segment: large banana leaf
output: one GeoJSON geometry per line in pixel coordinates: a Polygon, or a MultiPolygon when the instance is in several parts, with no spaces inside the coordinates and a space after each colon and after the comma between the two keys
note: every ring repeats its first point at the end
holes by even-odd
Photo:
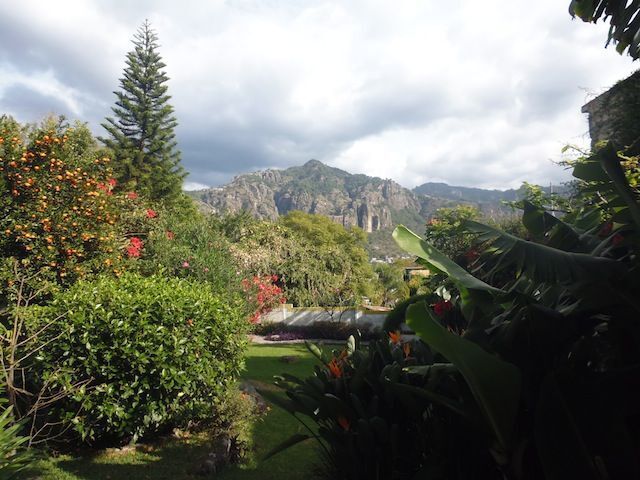
{"type": "Polygon", "coordinates": [[[485,419],[503,452],[508,452],[521,393],[521,373],[517,367],[487,352],[476,344],[446,330],[433,315],[423,301],[409,306],[407,313],[407,323],[424,342],[447,358],[461,373],[468,385],[485,419]]]}
{"type": "Polygon", "coordinates": [[[400,225],[394,230],[392,235],[397,244],[405,251],[424,260],[433,268],[448,275],[457,286],[465,289],[483,291],[491,293],[506,293],[478,279],[444,255],[406,227],[400,225]]]}
{"type": "Polygon", "coordinates": [[[638,13],[640,9],[640,1],[636,0],[572,0],[569,7],[570,15],[580,17],[583,21],[596,23],[600,18],[609,19],[610,27],[608,36],[607,45],[612,41],[616,44],[616,50],[621,54],[628,48],[629,55],[634,59],[640,58],[640,17],[638,13]]]}
{"type": "Polygon", "coordinates": [[[588,254],[568,252],[522,239],[484,224],[468,220],[464,224],[468,231],[479,235],[479,240],[490,243],[500,257],[500,265],[515,265],[517,269],[536,281],[545,282],[557,282],[561,283],[590,281],[601,282],[624,273],[626,269],[620,262],[602,257],[593,256],[588,254]]]}

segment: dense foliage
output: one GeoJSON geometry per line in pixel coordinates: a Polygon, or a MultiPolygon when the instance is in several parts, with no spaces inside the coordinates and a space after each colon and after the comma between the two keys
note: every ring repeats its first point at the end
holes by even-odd
{"type": "Polygon", "coordinates": [[[117,180],[127,188],[143,194],[154,201],[160,201],[171,204],[180,201],[183,195],[181,191],[182,183],[185,174],[180,164],[180,154],[176,147],[174,130],[177,124],[167,91],[168,78],[163,69],[165,66],[158,52],[157,36],[146,20],[134,37],[134,49],[128,53],[123,77],[120,81],[121,90],[116,92],[116,106],[112,108],[115,118],[107,118],[103,125],[109,136],[102,141],[114,152],[115,159],[114,166],[117,180]]]}
{"type": "Polygon", "coordinates": [[[62,120],[48,119],[39,126],[32,128],[23,127],[9,117],[0,117],[0,231],[0,256],[5,259],[19,259],[23,267],[33,272],[46,270],[50,273],[49,278],[61,284],[67,284],[90,273],[108,270],[117,272],[121,256],[118,224],[123,198],[111,194],[116,182],[112,176],[109,159],[98,148],[87,127],[81,123],[71,127],[62,120]]]}
{"type": "Polygon", "coordinates": [[[159,210],[150,225],[144,240],[144,246],[139,263],[140,269],[147,274],[161,274],[203,282],[215,292],[237,292],[241,290],[241,278],[237,271],[237,267],[230,252],[230,244],[220,232],[217,218],[192,211],[187,214],[166,210],[159,210]]]}
{"type": "Polygon", "coordinates": [[[156,276],[144,277],[127,273],[117,279],[105,277],[90,282],[80,281],[55,297],[49,305],[31,308],[28,322],[33,333],[49,322],[55,322],[56,328],[51,331],[46,348],[41,350],[29,370],[30,382],[44,382],[52,389],[59,385],[70,385],[86,379],[87,384],[45,414],[38,422],[53,424],[62,421],[86,442],[121,442],[176,426],[182,426],[211,417],[212,403],[237,376],[241,368],[247,328],[242,299],[238,296],[216,296],[201,283],[180,279],[166,279],[156,276]]]}
{"type": "Polygon", "coordinates": [[[255,220],[243,214],[229,216],[220,220],[219,228],[232,244],[231,251],[246,278],[254,277],[277,276],[277,283],[287,301],[297,306],[342,306],[359,304],[365,296],[379,301],[380,286],[370,264],[364,247],[366,239],[364,232],[357,228],[347,229],[324,216],[292,211],[275,223],[255,220]]]}
{"type": "Polygon", "coordinates": [[[400,245],[449,277],[460,293],[451,301],[466,321],[464,336],[443,328],[437,316],[422,303],[408,307],[408,324],[436,351],[444,355],[461,374],[474,396],[463,403],[462,415],[483,426],[494,443],[490,449],[503,476],[510,478],[633,478],[640,474],[636,452],[640,445],[637,427],[639,415],[637,394],[640,390],[640,329],[636,299],[640,293],[637,271],[637,242],[640,220],[637,192],[627,180],[638,168],[608,143],[574,165],[574,175],[579,181],[583,205],[560,219],[532,203],[524,203],[523,223],[531,236],[530,242],[478,222],[465,221],[465,230],[475,235],[482,254],[474,266],[474,277],[433,247],[401,227],[395,234],[400,245]]]}
{"type": "Polygon", "coordinates": [[[360,344],[359,337],[350,337],[344,350],[327,353],[317,346],[307,345],[321,363],[310,378],[300,379],[286,374],[276,382],[286,389],[290,402],[277,402],[304,423],[303,417],[311,419],[319,427],[310,434],[298,434],[273,450],[273,455],[296,443],[313,437],[319,442],[322,459],[321,477],[335,479],[366,480],[374,478],[404,479],[427,478],[456,478],[461,474],[467,478],[491,478],[495,471],[488,453],[477,447],[485,443],[481,435],[457,416],[455,402],[443,406],[435,403],[425,407],[425,400],[470,395],[464,385],[451,380],[447,382],[430,380],[430,384],[438,384],[438,393],[426,392],[419,388],[430,371],[439,378],[455,376],[455,369],[435,363],[439,360],[423,343],[412,341],[403,342],[398,332],[390,332],[389,337],[374,340],[366,347],[360,344]]]}

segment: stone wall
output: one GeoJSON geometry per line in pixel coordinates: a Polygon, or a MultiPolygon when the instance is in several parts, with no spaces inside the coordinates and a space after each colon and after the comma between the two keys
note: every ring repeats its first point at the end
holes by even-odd
{"type": "Polygon", "coordinates": [[[609,140],[615,142],[618,148],[629,146],[640,137],[640,70],[619,82],[608,90],[583,106],[581,111],[588,114],[589,130],[593,148],[598,141],[609,140]]]}

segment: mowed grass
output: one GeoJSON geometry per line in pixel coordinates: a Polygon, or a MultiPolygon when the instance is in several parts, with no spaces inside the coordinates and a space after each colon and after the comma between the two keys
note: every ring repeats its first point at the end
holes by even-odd
{"type": "MultiPolygon", "coordinates": [[[[27,478],[34,480],[166,480],[189,480],[206,478],[193,471],[210,450],[209,438],[203,434],[184,439],[170,439],[121,451],[95,452],[76,456],[68,455],[43,460],[37,463],[36,468],[27,478]]],[[[244,465],[226,467],[223,471],[211,476],[216,479],[227,480],[241,479],[246,480],[296,480],[309,479],[318,461],[316,446],[312,440],[297,445],[284,452],[265,461],[259,461],[264,454],[293,434],[304,432],[304,428],[288,413],[273,404],[270,411],[255,423],[253,433],[255,452],[244,465]]],[[[264,388],[274,389],[273,376],[284,372],[301,377],[310,375],[316,362],[304,345],[253,345],[249,347],[244,378],[264,388]],[[300,357],[295,363],[284,363],[280,357],[294,355],[300,357]]]]}

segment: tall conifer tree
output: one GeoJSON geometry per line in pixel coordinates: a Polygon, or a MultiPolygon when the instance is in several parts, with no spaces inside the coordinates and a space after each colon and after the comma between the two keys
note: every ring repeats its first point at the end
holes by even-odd
{"type": "Polygon", "coordinates": [[[112,109],[114,117],[108,117],[103,125],[110,137],[101,139],[106,146],[113,150],[115,158],[114,168],[119,182],[127,188],[132,188],[154,200],[162,200],[170,203],[181,197],[181,187],[185,173],[180,164],[180,156],[175,139],[174,129],[177,124],[167,91],[167,75],[162,69],[166,66],[158,53],[157,36],[150,26],[146,20],[133,38],[134,49],[127,54],[125,71],[120,81],[121,90],[114,92],[117,98],[116,104],[112,109]]]}

